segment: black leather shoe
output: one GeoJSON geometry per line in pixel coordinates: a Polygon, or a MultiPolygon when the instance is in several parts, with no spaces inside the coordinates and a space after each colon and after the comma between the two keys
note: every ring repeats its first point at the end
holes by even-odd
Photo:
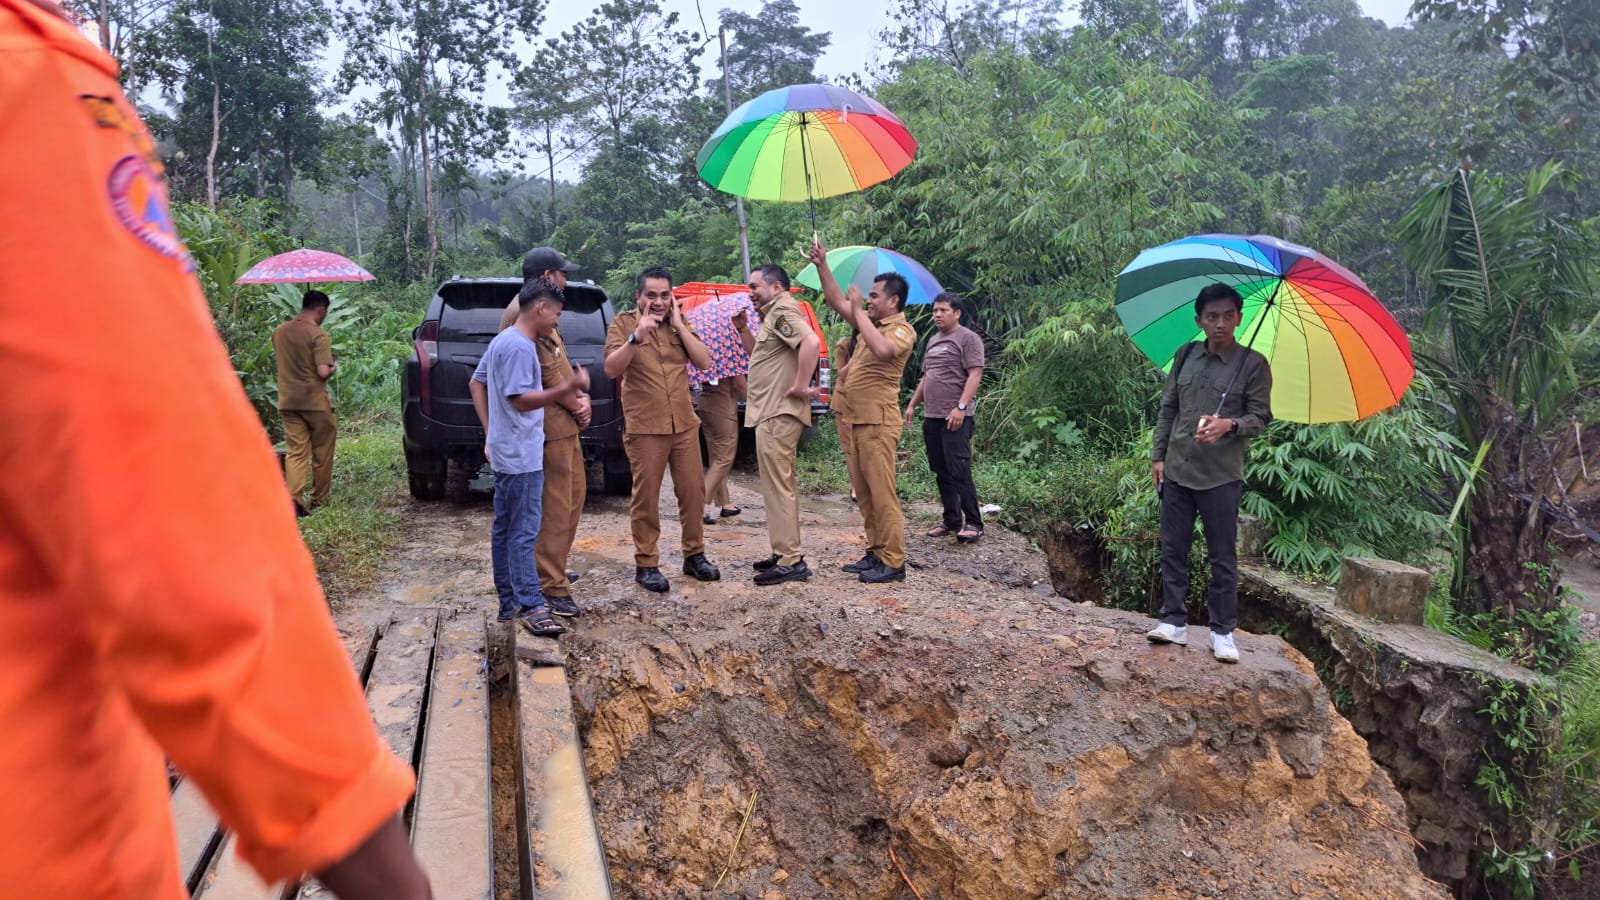
{"type": "Polygon", "coordinates": [[[718,524],[719,520],[718,519],[708,515],[703,517],[703,525],[713,525],[718,524]]]}
{"type": "Polygon", "coordinates": [[[792,566],[776,565],[757,574],[754,578],[755,584],[759,586],[767,586],[779,584],[791,581],[803,581],[808,580],[812,573],[802,558],[792,566]]]}
{"type": "Polygon", "coordinates": [[[758,572],[763,572],[777,566],[780,558],[776,553],[766,558],[752,562],[752,568],[758,572]]]}
{"type": "Polygon", "coordinates": [[[853,563],[848,563],[841,566],[842,570],[853,574],[857,574],[880,565],[879,561],[870,551],[859,560],[853,563]]]}
{"type": "Polygon", "coordinates": [[[669,591],[670,585],[667,579],[662,575],[657,567],[636,567],[636,583],[650,591],[658,593],[665,593],[669,591]]]}
{"type": "Polygon", "coordinates": [[[565,573],[569,583],[575,583],[580,580],[580,574],[576,572],[568,571],[565,573]]]}
{"type": "Polygon", "coordinates": [[[546,598],[549,610],[553,615],[571,618],[579,617],[581,612],[578,606],[572,598],[567,596],[550,596],[546,598]]]}
{"type": "Polygon", "coordinates": [[[686,558],[683,567],[684,573],[702,582],[719,581],[721,576],[719,569],[708,561],[703,552],[686,558]]]}
{"type": "Polygon", "coordinates": [[[859,580],[864,583],[878,583],[903,582],[905,578],[905,567],[890,567],[880,561],[875,567],[861,571],[858,576],[859,580]]]}
{"type": "Polygon", "coordinates": [[[737,516],[743,511],[738,507],[723,507],[719,509],[719,517],[732,517],[737,516]]]}

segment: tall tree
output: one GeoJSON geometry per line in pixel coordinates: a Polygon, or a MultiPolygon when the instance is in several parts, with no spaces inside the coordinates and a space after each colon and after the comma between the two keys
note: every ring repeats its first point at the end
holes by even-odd
{"type": "Polygon", "coordinates": [[[277,200],[286,210],[293,205],[292,188],[296,176],[313,162],[324,131],[315,58],[326,42],[328,15],[319,0],[176,0],[160,46],[165,60],[158,74],[166,91],[175,98],[175,112],[167,138],[178,147],[170,168],[180,196],[202,197],[214,208],[221,192],[277,200]]]}
{"type": "Polygon", "coordinates": [[[1575,436],[1566,419],[1575,386],[1570,363],[1576,326],[1593,315],[1592,247],[1576,224],[1548,211],[1548,198],[1564,175],[1556,165],[1535,169],[1524,182],[1458,169],[1426,193],[1405,216],[1400,225],[1406,260],[1428,283],[1426,334],[1439,335],[1424,356],[1451,388],[1460,436],[1482,463],[1466,505],[1462,565],[1456,593],[1475,612],[1492,612],[1515,624],[1521,610],[1544,612],[1560,606],[1549,548],[1551,519],[1545,505],[1554,494],[1558,469],[1571,452],[1575,436]]]}
{"type": "Polygon", "coordinates": [[[126,94],[135,99],[165,65],[166,57],[163,48],[166,27],[171,23],[169,17],[176,0],[65,0],[64,6],[83,21],[94,23],[97,41],[119,64],[119,76],[126,94]]]}
{"type": "Polygon", "coordinates": [[[376,94],[356,104],[359,114],[388,128],[400,168],[391,184],[391,212],[400,231],[402,275],[432,279],[440,249],[436,179],[447,157],[459,165],[498,158],[509,138],[509,112],[484,100],[492,68],[513,72],[518,64],[516,37],[535,33],[545,6],[541,0],[413,0],[356,0],[340,9],[337,25],[348,46],[338,77],[338,89],[347,93],[364,84],[376,94]],[[421,267],[415,266],[412,235],[417,213],[413,199],[419,182],[422,201],[421,219],[425,237],[421,267]]]}
{"type": "MultiPolygon", "coordinates": [[[[720,12],[722,25],[733,33],[727,55],[729,81],[735,106],[767,90],[791,84],[816,82],[815,64],[831,43],[831,33],[815,32],[801,22],[799,9],[792,0],[766,0],[754,16],[725,8],[720,12]]],[[[707,93],[720,101],[723,92],[722,77],[707,80],[707,93]]]]}

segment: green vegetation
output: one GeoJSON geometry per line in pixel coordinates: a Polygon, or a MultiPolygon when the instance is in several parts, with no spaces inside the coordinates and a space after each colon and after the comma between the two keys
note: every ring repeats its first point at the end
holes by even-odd
{"type": "Polygon", "coordinates": [[[325,591],[334,605],[355,592],[374,586],[384,557],[397,541],[405,506],[405,471],[398,418],[393,412],[374,416],[341,417],[332,491],[328,502],[300,521],[301,533],[316,562],[325,591]]]}

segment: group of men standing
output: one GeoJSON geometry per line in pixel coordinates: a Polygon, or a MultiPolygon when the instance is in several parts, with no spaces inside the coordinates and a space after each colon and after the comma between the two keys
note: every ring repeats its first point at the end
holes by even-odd
{"type": "MultiPolygon", "coordinates": [[[[652,592],[668,592],[671,583],[660,567],[660,491],[670,469],[679,511],[684,574],[700,581],[718,581],[723,573],[707,558],[704,526],[717,520],[701,513],[709,499],[721,517],[738,514],[725,488],[738,429],[737,400],[745,394],[745,424],[753,428],[771,555],[753,563],[755,584],[766,586],[810,578],[801,537],[795,461],[801,436],[811,422],[812,383],[822,344],[791,292],[791,277],[783,267],[770,263],[755,270],[747,284],[759,322],[740,311],[730,322],[749,359],[748,375],[703,386],[698,416],[689,384],[689,367],[711,369],[711,351],[682,313],[667,269],[647,269],[635,279],[635,307],[614,317],[607,334],[602,367],[618,382],[632,482],[630,521],[637,584],[652,592]],[[712,452],[710,467],[702,468],[699,439],[703,418],[712,452]]],[[[578,616],[566,567],[587,485],[577,434],[589,423],[588,375],[570,363],[558,330],[567,272],[576,269],[552,248],[535,248],[523,260],[524,283],[472,378],[473,399],[487,433],[486,453],[497,478],[492,550],[501,619],[518,620],[532,633],[552,637],[566,630],[552,616],[578,616]]],[[[848,358],[840,360],[833,405],[866,532],[866,553],[843,568],[867,584],[905,580],[904,519],[895,487],[895,454],[902,429],[925,400],[929,455],[946,507],[944,524],[930,533],[976,540],[982,530],[970,473],[971,410],[983,364],[981,340],[960,325],[961,299],[950,293],[939,296],[924,379],[903,414],[899,406],[899,382],[918,335],[903,315],[909,286],[897,273],[880,274],[865,298],[855,286],[842,290],[818,241],[808,254],[820,274],[825,302],[853,329],[848,358]]]]}

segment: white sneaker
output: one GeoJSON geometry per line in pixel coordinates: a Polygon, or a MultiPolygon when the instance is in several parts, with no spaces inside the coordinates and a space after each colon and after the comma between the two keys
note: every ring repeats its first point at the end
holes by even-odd
{"type": "Polygon", "coordinates": [[[1231,634],[1220,634],[1212,632],[1211,638],[1213,655],[1218,660],[1225,663],[1237,663],[1239,659],[1239,653],[1231,634]]]}
{"type": "Polygon", "coordinates": [[[1183,646],[1187,646],[1187,631],[1186,626],[1175,626],[1163,623],[1146,633],[1147,639],[1153,643],[1168,643],[1183,646]]]}

